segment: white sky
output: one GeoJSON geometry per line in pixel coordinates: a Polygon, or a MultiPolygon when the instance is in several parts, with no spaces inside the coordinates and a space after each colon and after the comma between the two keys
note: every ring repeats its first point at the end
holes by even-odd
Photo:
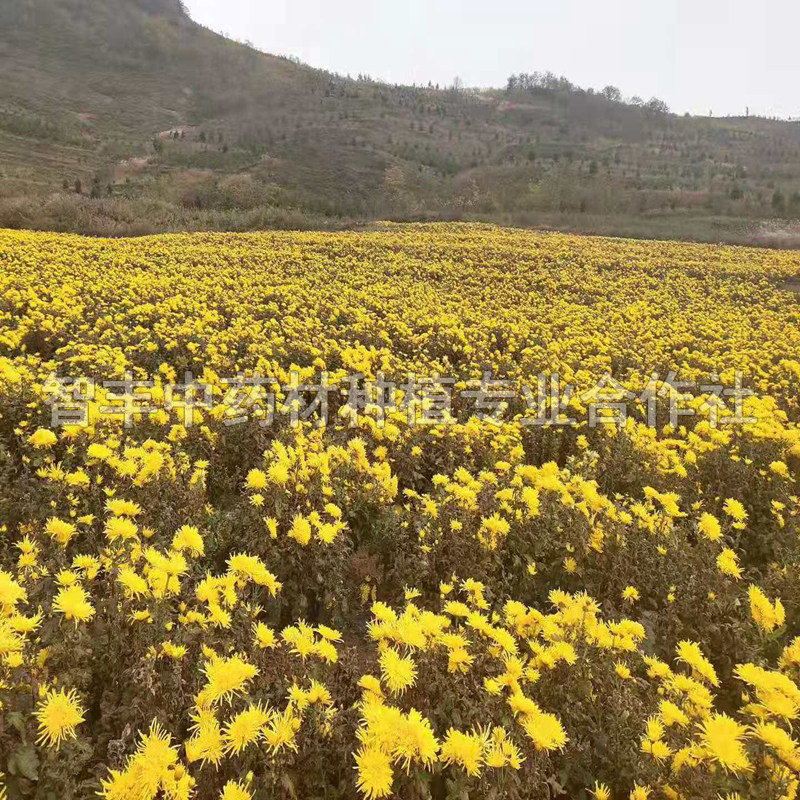
{"type": "Polygon", "coordinates": [[[195,21],[271,53],[296,56],[306,63],[355,77],[359,72],[395,83],[451,83],[456,75],[468,86],[503,86],[511,73],[551,70],[586,88],[615,84],[625,96],[660,97],[675,111],[718,115],[743,113],[748,104],[752,114],[800,117],[800,60],[797,56],[800,9],[798,0],[516,0],[254,0],[184,0],[195,21]]]}

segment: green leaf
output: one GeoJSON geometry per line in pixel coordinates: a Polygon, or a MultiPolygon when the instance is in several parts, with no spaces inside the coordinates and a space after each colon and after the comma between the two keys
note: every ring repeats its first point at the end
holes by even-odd
{"type": "Polygon", "coordinates": [[[15,711],[8,714],[6,718],[9,724],[19,732],[24,732],[25,726],[25,718],[23,714],[15,711]]]}
{"type": "Polygon", "coordinates": [[[39,758],[35,747],[31,745],[22,745],[13,755],[9,761],[9,772],[13,775],[20,775],[32,781],[38,781],[39,758]]]}

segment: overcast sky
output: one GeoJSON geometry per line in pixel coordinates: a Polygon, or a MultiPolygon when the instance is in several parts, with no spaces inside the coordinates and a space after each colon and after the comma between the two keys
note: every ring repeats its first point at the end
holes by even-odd
{"type": "Polygon", "coordinates": [[[718,115],[743,113],[747,105],[754,114],[800,117],[800,60],[797,56],[800,2],[793,0],[502,0],[184,0],[192,16],[199,23],[272,53],[297,56],[306,63],[355,77],[359,72],[394,83],[451,83],[456,75],[468,86],[502,86],[511,73],[551,70],[584,87],[618,86],[625,96],[660,97],[675,111],[718,115]]]}

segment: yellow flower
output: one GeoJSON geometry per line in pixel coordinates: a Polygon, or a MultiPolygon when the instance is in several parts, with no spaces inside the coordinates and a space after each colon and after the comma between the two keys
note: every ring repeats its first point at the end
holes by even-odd
{"type": "Polygon", "coordinates": [[[666,727],[670,727],[674,726],[683,727],[687,726],[690,722],[689,718],[683,710],[671,701],[667,700],[662,700],[659,707],[659,712],[661,720],[666,727]]]}
{"type": "Polygon", "coordinates": [[[64,740],[70,738],[76,738],[76,727],[84,721],[84,711],[80,704],[78,696],[75,690],[66,691],[62,688],[58,690],[50,689],[38,705],[34,714],[38,721],[39,735],[37,741],[49,747],[54,747],[58,749],[64,740]]]}
{"type": "Polygon", "coordinates": [[[618,661],[615,665],[615,671],[618,676],[624,680],[631,679],[632,675],[630,669],[624,664],[618,661]]]}
{"type": "Polygon", "coordinates": [[[700,736],[702,744],[710,759],[718,763],[727,771],[737,774],[748,771],[751,765],[742,741],[747,737],[747,729],[725,714],[714,713],[700,725],[700,736]]]}
{"type": "Polygon", "coordinates": [[[319,658],[329,664],[336,663],[338,660],[338,654],[334,645],[326,639],[322,638],[314,643],[313,650],[314,654],[319,658]]]}
{"type": "Polygon", "coordinates": [[[264,738],[270,751],[273,755],[285,749],[297,750],[295,739],[301,721],[295,716],[291,705],[281,714],[274,714],[271,721],[264,730],[264,738]]]}
{"type": "Polygon", "coordinates": [[[142,509],[140,505],[132,501],[119,498],[113,498],[106,501],[106,509],[114,516],[126,516],[135,517],[142,513],[142,509]]]}
{"type": "Polygon", "coordinates": [[[702,514],[698,527],[701,534],[710,541],[715,542],[722,538],[722,531],[721,526],[717,518],[708,512],[702,514]]]}
{"type": "Polygon", "coordinates": [[[370,675],[363,675],[358,682],[358,686],[368,692],[378,696],[383,696],[383,693],[380,680],[374,676],[370,675]]]}
{"type": "Polygon", "coordinates": [[[770,463],[769,467],[772,472],[782,477],[788,477],[789,473],[788,467],[786,463],[782,461],[774,461],[770,463]]]}
{"type": "Polygon", "coordinates": [[[714,686],[719,686],[719,681],[715,670],[712,664],[706,659],[697,643],[686,640],[680,642],[676,649],[677,656],[679,660],[691,667],[693,671],[701,678],[714,686]]]}
{"type": "Polygon", "coordinates": [[[635,587],[631,586],[627,586],[624,590],[622,594],[624,600],[630,603],[634,603],[640,599],[640,595],[638,591],[635,587]]]}
{"type": "Polygon", "coordinates": [[[55,444],[57,440],[56,435],[50,430],[42,428],[38,428],[33,434],[29,436],[28,441],[36,448],[48,448],[55,444]]]}
{"type": "Polygon", "coordinates": [[[248,663],[239,655],[235,655],[229,658],[213,658],[207,662],[203,670],[207,681],[198,698],[198,706],[215,705],[224,700],[229,700],[234,696],[244,692],[249,681],[260,672],[255,666],[248,663]]]}
{"type": "Polygon", "coordinates": [[[380,724],[386,723],[391,726],[393,730],[391,754],[394,760],[400,762],[407,773],[413,763],[430,769],[436,763],[440,746],[433,732],[430,722],[414,708],[406,715],[395,716],[392,712],[392,720],[383,720],[380,724]]]}
{"type": "Polygon", "coordinates": [[[716,562],[718,569],[724,574],[738,580],[742,576],[742,571],[738,563],[738,557],[733,550],[726,548],[718,555],[716,562]]]}
{"type": "Polygon", "coordinates": [[[89,555],[78,555],[73,560],[73,568],[82,571],[88,580],[93,580],[97,575],[101,568],[101,563],[96,557],[89,555]]]}
{"type": "Polygon", "coordinates": [[[145,597],[149,596],[150,592],[147,581],[136,573],[132,567],[126,566],[121,567],[117,577],[118,582],[124,587],[127,595],[134,598],[145,597]]]}
{"type": "Polygon", "coordinates": [[[139,746],[121,772],[111,771],[109,779],[102,781],[102,795],[109,800],[126,797],[139,796],[155,797],[163,787],[166,796],[188,800],[193,786],[193,780],[182,764],[178,763],[177,749],[171,743],[171,736],[154,721],[148,733],[142,736],[139,746]]]}
{"type": "Polygon", "coordinates": [[[257,585],[266,587],[272,597],[276,596],[283,586],[276,578],[274,574],[268,570],[261,560],[256,556],[243,553],[231,555],[227,564],[229,570],[240,578],[250,580],[257,585]]]}
{"type": "Polygon", "coordinates": [[[590,791],[594,800],[611,800],[612,796],[611,792],[607,785],[599,782],[595,782],[594,788],[590,791]]]}
{"type": "Polygon", "coordinates": [[[178,661],[184,658],[188,652],[188,648],[183,645],[177,645],[168,641],[162,642],[162,651],[164,655],[174,660],[178,661]]]}
{"type": "Polygon", "coordinates": [[[223,735],[226,751],[237,755],[250,744],[254,743],[260,738],[263,727],[269,723],[274,715],[257,704],[251,704],[248,708],[231,718],[224,728],[223,735]]]}
{"type": "Polygon", "coordinates": [[[321,624],[316,628],[316,632],[325,639],[332,642],[338,642],[342,640],[342,635],[339,631],[321,624]]]}
{"type": "Polygon", "coordinates": [[[104,461],[113,455],[113,450],[105,445],[98,443],[91,443],[87,449],[87,456],[91,459],[96,459],[104,461]]]}
{"type": "Polygon", "coordinates": [[[448,672],[453,673],[459,672],[462,673],[467,673],[470,667],[474,661],[474,657],[465,648],[456,648],[449,651],[448,660],[448,672]]]}
{"type": "Polygon", "coordinates": [[[355,756],[356,766],[358,773],[357,788],[367,800],[372,800],[379,798],[388,797],[391,793],[393,781],[393,772],[390,758],[384,751],[377,746],[372,745],[361,749],[355,756]]]}
{"type": "Polygon", "coordinates": [[[260,491],[266,488],[268,484],[268,479],[266,474],[261,470],[253,468],[249,471],[246,480],[246,484],[247,488],[253,491],[260,491]]]}
{"type": "Polygon", "coordinates": [[[274,518],[268,517],[263,518],[270,535],[270,539],[278,539],[277,522],[274,518]]]}
{"type": "Polygon", "coordinates": [[[178,552],[188,551],[193,557],[202,557],[205,553],[205,547],[203,539],[197,527],[194,526],[184,525],[176,531],[172,543],[172,548],[178,552]]]}
{"type": "Polygon", "coordinates": [[[89,601],[87,593],[79,583],[60,589],[53,600],[53,610],[64,615],[66,620],[75,620],[76,627],[79,622],[88,622],[95,614],[95,610],[89,601]]]}
{"type": "Polygon", "coordinates": [[[526,733],[533,743],[536,749],[548,751],[560,750],[568,743],[568,738],[559,719],[554,714],[543,712],[537,709],[531,713],[523,716],[521,723],[526,733]]]}
{"type": "Polygon", "coordinates": [[[487,744],[487,735],[479,732],[464,733],[451,727],[448,731],[442,744],[440,758],[442,762],[449,765],[453,764],[461,767],[471,776],[479,776],[484,760],[484,750],[487,744]]]}
{"type": "Polygon", "coordinates": [[[208,762],[217,765],[221,762],[224,756],[224,741],[220,725],[213,711],[209,709],[199,709],[192,716],[192,725],[190,729],[192,733],[192,737],[186,741],[185,747],[188,762],[192,763],[199,760],[204,764],[208,762]]]}
{"type": "Polygon", "coordinates": [[[284,486],[287,484],[289,476],[287,465],[277,462],[269,466],[268,473],[269,480],[279,486],[284,486]]]}
{"type": "Polygon", "coordinates": [[[723,508],[724,512],[734,520],[734,527],[743,527],[748,517],[747,512],[741,502],[735,499],[730,498],[725,501],[723,508]]]}
{"type": "Polygon", "coordinates": [[[220,796],[220,800],[252,800],[253,796],[245,784],[231,780],[226,783],[220,796]]]}
{"type": "Polygon", "coordinates": [[[296,541],[304,547],[308,545],[311,539],[312,532],[311,525],[307,519],[301,515],[296,515],[290,530],[288,536],[296,541]]]}
{"type": "Polygon", "coordinates": [[[61,545],[66,547],[72,538],[77,535],[77,530],[75,525],[52,516],[47,522],[45,528],[45,532],[61,545]]]}
{"type": "Polygon", "coordinates": [[[112,517],[106,522],[105,529],[105,534],[110,542],[115,542],[119,539],[124,541],[134,539],[138,536],[138,526],[131,520],[124,517],[112,517]]]}
{"type": "Polygon", "coordinates": [[[0,618],[11,614],[19,603],[27,601],[27,593],[13,577],[10,573],[0,570],[0,613],[0,618]]]}
{"type": "Polygon", "coordinates": [[[500,540],[506,536],[510,530],[510,524],[506,519],[495,513],[491,517],[481,519],[481,525],[478,536],[482,544],[489,549],[495,550],[500,540]]]}
{"type": "Polygon", "coordinates": [[[253,635],[257,646],[261,649],[273,649],[276,645],[276,636],[274,631],[266,625],[262,623],[254,623],[253,628],[253,635]]]}
{"type": "Polygon", "coordinates": [[[785,620],[785,610],[779,598],[775,600],[774,604],[770,602],[768,598],[758,586],[751,585],[748,590],[751,616],[759,627],[768,632],[772,632],[776,628],[782,626],[785,620]]]}
{"type": "Polygon", "coordinates": [[[411,658],[401,656],[394,648],[389,648],[380,656],[380,663],[383,680],[391,692],[395,694],[401,694],[415,683],[417,672],[416,666],[411,658]]]}
{"type": "Polygon", "coordinates": [[[56,580],[60,586],[69,586],[75,584],[79,579],[79,575],[69,570],[61,570],[56,576],[56,580]]]}

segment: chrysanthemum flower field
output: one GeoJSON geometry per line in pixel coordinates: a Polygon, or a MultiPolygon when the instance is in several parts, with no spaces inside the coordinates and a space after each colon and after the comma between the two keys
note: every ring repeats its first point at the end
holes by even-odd
{"type": "Polygon", "coordinates": [[[800,693],[800,253],[533,233],[484,225],[386,225],[372,232],[168,235],[122,241],[30,232],[0,232],[0,772],[0,797],[129,800],[301,800],[393,797],[408,800],[586,799],[793,800],[798,794],[800,693]]]}

